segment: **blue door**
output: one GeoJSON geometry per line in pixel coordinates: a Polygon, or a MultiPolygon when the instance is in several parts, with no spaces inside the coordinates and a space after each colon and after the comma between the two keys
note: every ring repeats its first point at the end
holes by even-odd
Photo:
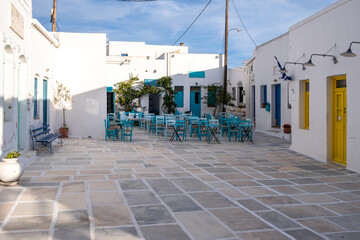
{"type": "Polygon", "coordinates": [[[275,122],[274,122],[276,127],[280,127],[281,125],[281,86],[280,84],[276,84],[275,87],[275,122]]]}
{"type": "Polygon", "coordinates": [[[47,88],[47,80],[43,80],[43,124],[44,126],[47,125],[47,113],[48,105],[47,88]]]}
{"type": "Polygon", "coordinates": [[[201,116],[201,91],[200,87],[190,87],[190,111],[191,111],[193,116],[201,116]]]}

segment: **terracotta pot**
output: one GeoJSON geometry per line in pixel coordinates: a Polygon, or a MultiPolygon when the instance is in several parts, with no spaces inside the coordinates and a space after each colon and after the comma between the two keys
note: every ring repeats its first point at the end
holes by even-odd
{"type": "Polygon", "coordinates": [[[17,184],[19,179],[22,174],[22,165],[18,162],[18,158],[14,158],[6,159],[4,158],[0,164],[0,184],[8,186],[9,185],[13,185],[17,184]]]}
{"type": "Polygon", "coordinates": [[[286,127],[286,129],[284,126],[283,130],[285,134],[290,134],[291,132],[291,128],[286,127]]]}
{"type": "Polygon", "coordinates": [[[60,133],[62,138],[68,138],[68,136],[69,128],[65,128],[61,127],[60,129],[59,127],[59,131],[60,133]]]}

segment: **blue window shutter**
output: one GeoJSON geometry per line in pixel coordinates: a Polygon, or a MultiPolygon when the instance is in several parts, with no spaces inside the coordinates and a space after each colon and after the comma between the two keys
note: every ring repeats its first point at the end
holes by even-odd
{"type": "Polygon", "coordinates": [[[37,108],[38,108],[37,91],[37,78],[35,78],[34,81],[34,117],[33,115],[34,119],[37,118],[37,114],[38,112],[37,108]]]}
{"type": "Polygon", "coordinates": [[[190,71],[189,74],[189,78],[205,78],[205,72],[203,71],[190,71]]]}
{"type": "Polygon", "coordinates": [[[208,90],[208,107],[216,107],[216,91],[212,90],[208,90]]]}
{"type": "Polygon", "coordinates": [[[177,91],[177,93],[175,95],[175,99],[174,99],[177,106],[178,107],[183,107],[183,91],[177,91]]]}
{"type": "Polygon", "coordinates": [[[265,85],[264,88],[264,101],[266,104],[267,100],[267,85],[265,85]]]}

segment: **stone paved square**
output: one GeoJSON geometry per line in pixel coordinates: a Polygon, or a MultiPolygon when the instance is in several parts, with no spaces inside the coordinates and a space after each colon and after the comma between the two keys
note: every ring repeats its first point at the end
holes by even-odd
{"type": "Polygon", "coordinates": [[[254,133],[254,144],[247,142],[228,142],[226,138],[221,139],[221,144],[210,143],[189,137],[187,142],[169,142],[162,136],[154,136],[136,128],[132,142],[108,141],[89,139],[65,139],[63,147],[56,147],[52,156],[47,152],[39,152],[38,157],[26,169],[18,185],[10,187],[0,186],[0,239],[122,239],[126,240],[147,239],[161,240],[174,239],[184,240],[211,239],[227,240],[238,239],[345,239],[357,239],[360,234],[360,174],[333,163],[321,163],[288,149],[289,143],[284,140],[267,136],[260,133],[254,133]]]}

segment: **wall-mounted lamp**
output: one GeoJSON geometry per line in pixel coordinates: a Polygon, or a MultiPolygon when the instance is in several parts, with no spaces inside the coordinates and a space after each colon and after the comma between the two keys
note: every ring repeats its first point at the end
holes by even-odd
{"type": "Polygon", "coordinates": [[[312,57],[315,56],[330,57],[332,57],[332,59],[334,63],[335,64],[339,63],[338,62],[337,58],[333,55],[321,54],[312,54],[310,57],[309,61],[303,64],[306,66],[315,66],[314,62],[313,64],[312,61],[312,57]]]}
{"type": "Polygon", "coordinates": [[[302,70],[305,70],[306,69],[305,64],[296,62],[285,62],[284,66],[281,68],[280,68],[279,72],[282,73],[288,73],[288,72],[285,67],[287,63],[288,64],[292,64],[295,65],[299,64],[297,65],[302,65],[302,70]]]}
{"type": "Polygon", "coordinates": [[[357,56],[356,54],[352,52],[351,47],[351,46],[353,43],[360,44],[360,42],[352,41],[354,42],[351,42],[349,47],[347,51],[340,54],[341,56],[348,57],[353,57],[357,56]]]}
{"type": "Polygon", "coordinates": [[[195,85],[198,86],[198,82],[195,82],[195,85]]]}

